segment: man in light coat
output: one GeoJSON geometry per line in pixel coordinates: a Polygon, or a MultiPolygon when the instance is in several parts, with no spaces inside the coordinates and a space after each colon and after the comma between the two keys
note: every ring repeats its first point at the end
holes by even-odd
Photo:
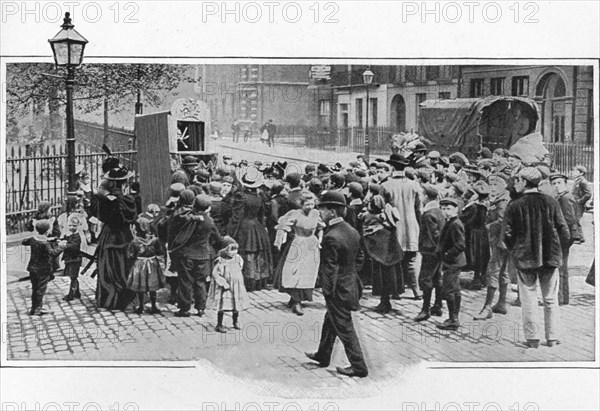
{"type": "Polygon", "coordinates": [[[387,162],[393,167],[392,177],[381,185],[381,194],[386,202],[397,208],[402,219],[398,222],[396,232],[398,242],[404,253],[401,265],[404,281],[408,283],[414,294],[414,298],[418,300],[422,299],[417,282],[420,265],[418,254],[421,212],[421,187],[417,182],[406,177],[404,170],[409,164],[409,160],[399,154],[392,154],[387,162]]]}

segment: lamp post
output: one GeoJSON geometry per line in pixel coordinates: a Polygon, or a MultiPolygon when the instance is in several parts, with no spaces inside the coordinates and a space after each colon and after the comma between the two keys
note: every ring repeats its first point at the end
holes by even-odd
{"type": "Polygon", "coordinates": [[[366,111],[365,134],[364,142],[365,148],[364,146],[365,154],[365,160],[368,165],[370,162],[369,158],[370,156],[370,152],[369,129],[369,87],[372,83],[374,78],[374,74],[369,67],[365,71],[362,76],[363,76],[363,82],[366,86],[366,111]]]}
{"type": "Polygon", "coordinates": [[[75,30],[70,18],[70,13],[66,12],[62,28],[52,39],[48,40],[52,48],[53,53],[56,66],[64,67],[67,69],[66,84],[66,95],[67,99],[66,110],[66,128],[67,162],[68,184],[67,195],[75,195],[77,189],[75,175],[75,140],[73,110],[73,91],[75,83],[75,68],[82,63],[84,49],[88,41],[75,30]]]}

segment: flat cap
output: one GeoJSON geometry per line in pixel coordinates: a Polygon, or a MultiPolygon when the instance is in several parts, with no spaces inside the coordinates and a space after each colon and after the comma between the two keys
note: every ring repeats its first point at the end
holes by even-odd
{"type": "Polygon", "coordinates": [[[456,207],[458,207],[459,203],[458,199],[454,197],[446,197],[439,201],[441,206],[446,205],[450,205],[456,207]]]}

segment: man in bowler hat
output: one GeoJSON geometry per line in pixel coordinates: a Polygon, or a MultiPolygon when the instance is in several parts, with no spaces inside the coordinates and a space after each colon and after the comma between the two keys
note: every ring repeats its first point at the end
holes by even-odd
{"type": "Polygon", "coordinates": [[[345,196],[341,192],[328,191],[323,196],[319,205],[319,210],[322,220],[327,224],[322,241],[321,259],[319,273],[322,283],[322,288],[327,310],[323,323],[319,348],[316,353],[306,353],[307,357],[314,361],[318,362],[321,367],[329,366],[335,340],[338,336],[343,344],[351,366],[346,368],[337,367],[337,373],[352,377],[367,377],[368,371],[358,337],[354,328],[351,312],[359,310],[362,285],[357,273],[362,263],[362,251],[360,245],[360,234],[343,219],[347,208],[345,196]]]}

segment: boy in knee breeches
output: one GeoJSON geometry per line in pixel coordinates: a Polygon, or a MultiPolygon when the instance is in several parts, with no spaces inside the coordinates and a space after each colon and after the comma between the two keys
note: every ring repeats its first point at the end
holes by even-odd
{"type": "Polygon", "coordinates": [[[63,239],[66,243],[63,255],[63,260],[65,263],[65,275],[69,276],[70,280],[70,285],[68,294],[62,299],[65,301],[81,298],[78,277],[82,262],[81,249],[81,237],[77,230],[80,223],[78,217],[72,216],[68,222],[68,227],[70,235],[63,239]]]}
{"type": "Polygon", "coordinates": [[[34,226],[36,233],[33,237],[26,238],[22,242],[22,244],[31,248],[31,254],[27,269],[29,273],[32,286],[32,302],[29,315],[42,315],[48,312],[42,309],[43,299],[46,292],[48,282],[53,279],[53,260],[64,250],[65,246],[62,241],[58,246],[53,246],[50,239],[46,234],[50,228],[50,224],[48,220],[38,220],[34,226]]]}
{"type": "Polygon", "coordinates": [[[438,248],[438,257],[441,261],[442,287],[442,292],[446,300],[449,312],[449,318],[443,324],[439,324],[437,327],[443,330],[449,330],[456,331],[460,327],[459,316],[461,301],[461,293],[459,277],[461,270],[466,264],[466,257],[464,252],[466,247],[464,226],[457,216],[458,212],[458,201],[456,198],[448,197],[440,200],[440,206],[446,218],[446,223],[441,233],[438,248]]]}

